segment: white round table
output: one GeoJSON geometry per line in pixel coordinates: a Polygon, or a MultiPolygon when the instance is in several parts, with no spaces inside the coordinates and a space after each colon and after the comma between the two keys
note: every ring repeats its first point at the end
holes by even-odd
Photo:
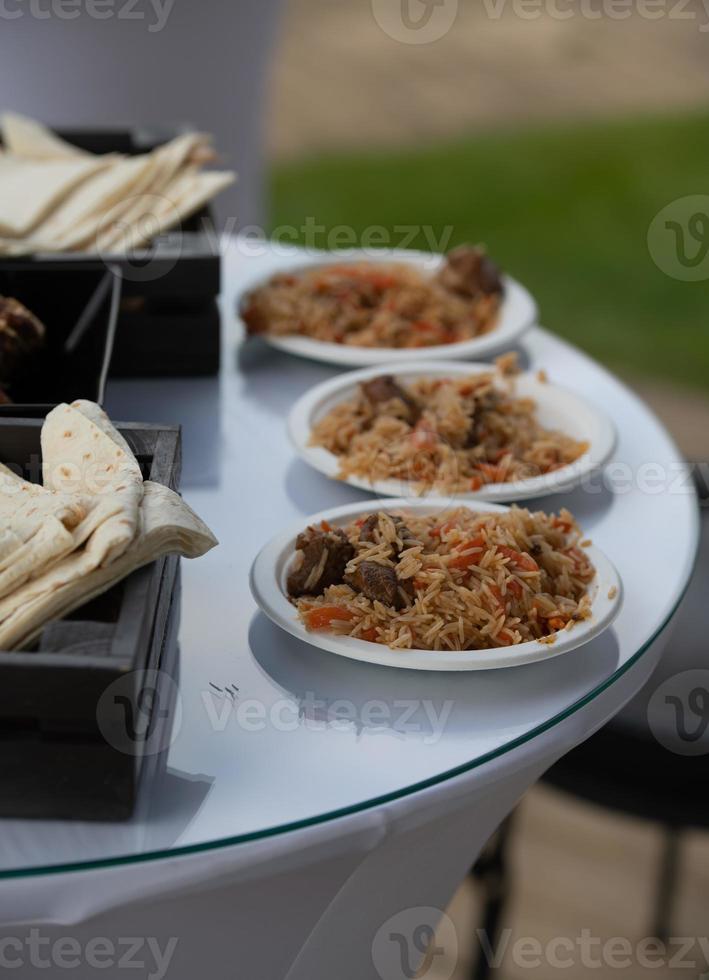
{"type": "MultiPolygon", "coordinates": [[[[140,936],[143,966],[132,974],[173,978],[296,980],[389,978],[384,925],[395,914],[421,906],[443,908],[492,831],[548,766],[614,715],[645,682],[656,664],[690,575],[699,536],[695,494],[676,446],[646,407],[604,369],[543,329],[530,331],[520,349],[529,364],[601,405],[619,426],[619,446],[603,477],[571,493],[539,502],[547,510],[566,504],[618,567],[625,584],[624,608],[612,629],[586,647],[546,663],[500,671],[450,675],[387,669],[337,658],[282,633],[257,611],[248,589],[248,570],[255,553],[276,530],[321,509],[368,496],[313,472],[293,456],[283,422],[290,405],[308,387],[333,374],[334,369],[275,352],[260,340],[243,344],[233,305],[240,289],[290,260],[282,251],[255,250],[232,238],[225,243],[223,372],[219,379],[112,382],[107,406],[113,417],[184,424],[184,496],[216,531],[222,545],[202,560],[184,563],[180,671],[181,726],[128,824],[0,821],[0,956],[24,956],[25,976],[49,974],[27,960],[31,929],[39,930],[49,956],[64,937],[74,939],[76,977],[96,977],[91,939],[110,938],[117,965],[121,939],[140,936]]],[[[416,913],[404,917],[414,930],[416,913]]]]}

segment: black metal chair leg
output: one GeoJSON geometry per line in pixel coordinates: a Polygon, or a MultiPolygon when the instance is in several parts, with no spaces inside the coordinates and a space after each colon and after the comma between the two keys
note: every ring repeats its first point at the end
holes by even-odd
{"type": "MultiPolygon", "coordinates": [[[[471,980],[487,980],[493,969],[490,959],[490,954],[494,954],[500,938],[503,916],[510,890],[507,848],[510,836],[513,815],[511,814],[500,826],[488,843],[471,870],[471,875],[480,885],[484,895],[483,916],[480,928],[483,939],[480,943],[471,974],[471,980]]],[[[476,938],[480,935],[476,930],[476,938]]]]}
{"type": "Polygon", "coordinates": [[[678,875],[680,840],[677,828],[671,826],[666,828],[658,884],[658,888],[655,913],[654,937],[667,943],[670,935],[673,905],[676,892],[678,875]]]}

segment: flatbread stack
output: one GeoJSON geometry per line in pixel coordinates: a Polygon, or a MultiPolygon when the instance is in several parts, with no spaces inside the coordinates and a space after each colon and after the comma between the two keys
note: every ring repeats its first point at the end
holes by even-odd
{"type": "Polygon", "coordinates": [[[106,590],[138,568],[169,552],[195,559],[218,544],[212,532],[173,490],[143,479],[139,465],[127,443],[97,404],[78,400],[70,405],[62,404],[49,413],[42,429],[43,486],[27,482],[0,464],[0,651],[27,647],[49,620],[60,618],[106,590]]]}
{"type": "Polygon", "coordinates": [[[146,154],[127,156],[119,154],[93,155],[66,142],[40,124],[20,116],[6,113],[0,120],[4,150],[0,150],[0,255],[15,256],[40,253],[83,252],[118,255],[147,246],[152,239],[176,226],[236,180],[234,172],[201,169],[216,158],[208,135],[188,132],[146,154]]]}

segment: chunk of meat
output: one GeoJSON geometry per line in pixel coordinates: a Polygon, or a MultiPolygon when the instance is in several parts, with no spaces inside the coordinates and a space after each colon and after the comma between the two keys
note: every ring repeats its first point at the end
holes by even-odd
{"type": "Polygon", "coordinates": [[[34,314],[16,298],[0,296],[0,374],[4,382],[11,381],[13,376],[19,369],[27,356],[35,353],[44,343],[46,331],[44,326],[34,314]]]}
{"type": "Polygon", "coordinates": [[[296,560],[296,566],[290,570],[287,580],[288,594],[294,598],[305,595],[319,595],[329,586],[343,583],[346,564],[354,557],[354,548],[340,528],[326,531],[310,527],[299,535],[296,541],[296,553],[300,555],[296,560]]]}
{"type": "Polygon", "coordinates": [[[382,565],[373,561],[364,561],[359,564],[354,572],[346,576],[345,581],[360,593],[372,600],[376,600],[389,607],[399,608],[403,605],[399,591],[399,581],[395,571],[392,567],[382,565]]]}
{"type": "Polygon", "coordinates": [[[400,517],[394,517],[392,518],[397,525],[397,533],[403,544],[403,550],[407,549],[418,543],[419,543],[413,534],[400,517]]]}
{"type": "Polygon", "coordinates": [[[374,542],[375,539],[374,532],[378,525],[378,514],[373,513],[366,518],[360,529],[359,540],[362,542],[374,542]]]}
{"type": "Polygon", "coordinates": [[[256,336],[267,332],[269,323],[267,314],[257,297],[251,297],[246,300],[240,311],[241,318],[244,322],[248,336],[256,336]]]}
{"type": "Polygon", "coordinates": [[[438,274],[439,282],[447,289],[460,295],[473,298],[481,293],[487,295],[500,294],[504,291],[499,268],[481,249],[465,245],[452,250],[447,256],[445,264],[438,274]]]}
{"type": "MultiPolygon", "coordinates": [[[[378,526],[378,513],[373,513],[368,516],[361,527],[359,537],[360,542],[368,542],[373,543],[375,540],[375,530],[378,526]]],[[[394,515],[390,515],[392,520],[397,527],[397,533],[402,542],[404,550],[417,542],[410,530],[404,523],[401,517],[394,515]]],[[[399,549],[394,547],[392,550],[392,558],[397,559],[399,555],[399,549]]]]}
{"type": "Polygon", "coordinates": [[[480,428],[473,417],[470,421],[469,428],[462,444],[462,449],[471,449],[476,447],[482,441],[480,433],[480,428]]]}
{"type": "Polygon", "coordinates": [[[415,425],[421,414],[421,410],[414,398],[398,384],[392,375],[383,375],[361,384],[361,389],[364,395],[372,405],[382,404],[397,399],[401,401],[405,408],[405,418],[411,425],[415,425]]]}

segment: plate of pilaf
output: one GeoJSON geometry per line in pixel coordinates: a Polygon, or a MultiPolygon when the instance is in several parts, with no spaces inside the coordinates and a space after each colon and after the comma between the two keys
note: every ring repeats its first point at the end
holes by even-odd
{"type": "Polygon", "coordinates": [[[405,250],[364,250],[342,255],[335,252],[314,256],[305,265],[301,259],[250,289],[239,299],[238,308],[247,338],[259,336],[279,349],[308,358],[353,367],[386,363],[394,358],[407,361],[450,356],[473,358],[502,350],[516,342],[537,320],[537,306],[528,291],[511,277],[504,275],[481,247],[463,245],[445,255],[405,250]]]}
{"type": "Polygon", "coordinates": [[[582,646],[607,628],[621,609],[622,585],[613,564],[588,540],[568,510],[553,514],[480,502],[443,508],[426,501],[384,500],[345,505],[316,515],[272,539],[258,554],[251,569],[251,592],[263,612],[282,629],[309,644],[349,658],[380,665],[423,670],[479,670],[514,666],[546,660],[582,646]]]}
{"type": "Polygon", "coordinates": [[[554,384],[542,373],[518,373],[514,356],[504,355],[494,368],[485,363],[427,362],[416,365],[400,363],[350,372],[312,388],[295,403],[289,417],[290,438],[302,459],[327,476],[380,495],[509,501],[542,496],[574,488],[599,469],[612,454],[616,440],[615,426],[605,414],[567,388],[554,384]]]}

